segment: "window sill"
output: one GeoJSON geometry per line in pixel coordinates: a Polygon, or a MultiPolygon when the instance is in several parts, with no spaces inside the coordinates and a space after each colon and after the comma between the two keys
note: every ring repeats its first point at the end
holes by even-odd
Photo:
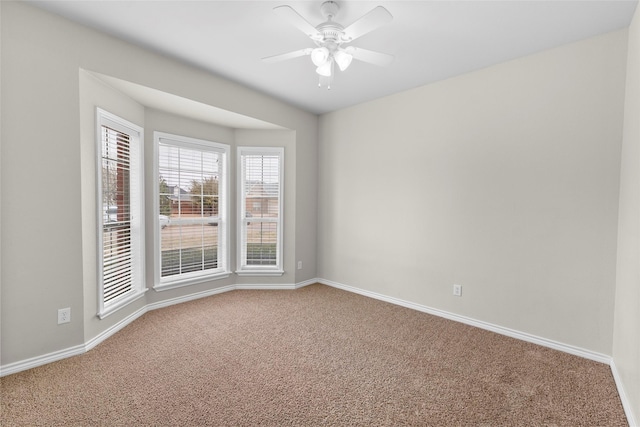
{"type": "Polygon", "coordinates": [[[214,280],[218,280],[223,279],[229,277],[231,273],[227,271],[222,272],[205,276],[200,276],[156,284],[153,289],[158,292],[183,287],[214,280]]]}
{"type": "Polygon", "coordinates": [[[281,276],[284,274],[284,270],[237,270],[235,273],[239,276],[281,276]]]}
{"type": "Polygon", "coordinates": [[[143,290],[137,291],[137,292],[105,308],[97,314],[101,320],[131,303],[140,298],[145,294],[148,289],[146,288],[143,290]]]}

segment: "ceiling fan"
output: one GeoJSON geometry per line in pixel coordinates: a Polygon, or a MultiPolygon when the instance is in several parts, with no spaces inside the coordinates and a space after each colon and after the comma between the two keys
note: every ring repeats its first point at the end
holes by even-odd
{"type": "Polygon", "coordinates": [[[373,9],[350,25],[346,27],[333,20],[339,10],[339,5],[334,1],[324,1],[321,6],[320,10],[326,21],[315,27],[311,24],[290,6],[286,5],[275,7],[273,11],[307,35],[316,44],[315,48],[306,48],[278,55],[262,58],[265,63],[272,63],[304,56],[310,56],[313,63],[316,67],[316,73],[320,76],[319,87],[326,85],[330,90],[336,64],[341,71],[346,70],[354,59],[381,66],[390,64],[394,57],[388,54],[345,45],[391,21],[393,17],[384,7],[378,6],[373,9]]]}

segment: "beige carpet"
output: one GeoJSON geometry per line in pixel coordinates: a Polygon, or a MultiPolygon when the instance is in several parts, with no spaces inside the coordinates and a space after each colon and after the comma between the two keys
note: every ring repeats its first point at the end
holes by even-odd
{"type": "Polygon", "coordinates": [[[208,425],[231,426],[371,426],[407,425],[434,426],[625,426],[626,421],[609,366],[319,284],[292,291],[235,291],[150,312],[86,354],[2,378],[1,426],[131,426],[152,425],[193,426],[208,425]]]}

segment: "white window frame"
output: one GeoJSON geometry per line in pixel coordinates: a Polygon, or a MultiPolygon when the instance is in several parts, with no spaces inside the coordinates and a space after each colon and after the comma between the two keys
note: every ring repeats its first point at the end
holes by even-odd
{"type": "Polygon", "coordinates": [[[97,221],[97,249],[98,317],[102,319],[143,296],[146,291],[145,282],[144,211],[144,156],[143,147],[144,133],[143,128],[135,124],[102,109],[96,107],[96,159],[97,191],[96,195],[97,221]],[[130,182],[130,221],[131,243],[131,288],[125,293],[107,302],[104,301],[104,275],[103,238],[105,215],[106,211],[102,201],[103,190],[102,185],[102,126],[106,126],[129,136],[130,182]]]}
{"type": "Polygon", "coordinates": [[[238,221],[237,232],[237,265],[236,274],[240,276],[280,276],[284,274],[283,263],[283,237],[284,219],[283,215],[284,209],[284,147],[237,147],[237,217],[238,221]],[[246,241],[245,241],[247,222],[273,222],[273,220],[246,217],[245,172],[243,166],[243,157],[248,156],[279,156],[279,180],[278,211],[276,241],[276,261],[275,265],[247,265],[246,258],[246,241]]]}
{"type": "MultiPolygon", "coordinates": [[[[154,135],[154,188],[153,192],[154,232],[154,290],[162,291],[204,282],[226,278],[230,276],[229,247],[229,193],[228,189],[230,177],[229,160],[230,146],[226,144],[156,131],[154,135]],[[185,273],[162,277],[161,231],[158,214],[160,210],[158,179],[160,174],[159,169],[159,149],[161,142],[179,147],[219,153],[222,171],[219,177],[218,232],[218,246],[217,250],[218,262],[216,269],[185,273]]],[[[203,218],[200,222],[204,223],[207,220],[203,218]]]]}

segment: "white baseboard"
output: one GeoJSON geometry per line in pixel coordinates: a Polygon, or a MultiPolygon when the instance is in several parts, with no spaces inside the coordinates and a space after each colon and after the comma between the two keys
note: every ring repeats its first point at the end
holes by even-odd
{"type": "Polygon", "coordinates": [[[296,289],[298,289],[312,284],[319,283],[319,279],[315,278],[313,279],[312,279],[297,283],[295,286],[296,289]]]}
{"type": "Polygon", "coordinates": [[[88,341],[84,343],[85,352],[90,350],[110,337],[140,317],[147,312],[147,305],[137,310],[133,313],[129,315],[112,326],[88,341]]]}
{"type": "Polygon", "coordinates": [[[294,290],[318,282],[317,278],[294,284],[257,284],[231,285],[186,295],[170,299],[148,304],[128,316],[83,344],[78,345],[65,349],[0,366],[0,377],[16,373],[70,357],[82,354],[92,349],[128,325],[147,312],[153,310],[230,291],[237,290],[257,289],[260,290],[294,290]]]}
{"type": "Polygon", "coordinates": [[[61,350],[19,361],[0,366],[0,376],[4,376],[16,373],[60,360],[73,356],[82,354],[86,351],[85,346],[82,344],[61,350]]]}
{"type": "Polygon", "coordinates": [[[622,380],[615,364],[613,360],[611,360],[610,366],[616,385],[621,401],[623,407],[630,427],[636,427],[640,426],[640,425],[634,415],[631,403],[626,393],[622,380]]]}
{"type": "Polygon", "coordinates": [[[235,285],[235,289],[242,290],[294,290],[296,289],[294,284],[238,284],[240,285],[235,285]]]}
{"type": "Polygon", "coordinates": [[[606,364],[610,364],[611,358],[610,356],[544,338],[497,325],[452,313],[442,310],[407,301],[332,281],[324,279],[318,279],[319,283],[387,302],[462,323],[528,342],[536,344],[606,364]]]}
{"type": "Polygon", "coordinates": [[[237,289],[237,287],[233,285],[229,285],[222,287],[199,292],[164,300],[149,304],[145,307],[146,311],[150,311],[194,300],[207,297],[218,294],[227,292],[232,291],[237,289]]]}
{"type": "Polygon", "coordinates": [[[294,284],[242,284],[234,285],[234,288],[240,290],[293,290],[297,289],[316,283],[318,283],[318,279],[312,279],[305,281],[294,284]]]}

